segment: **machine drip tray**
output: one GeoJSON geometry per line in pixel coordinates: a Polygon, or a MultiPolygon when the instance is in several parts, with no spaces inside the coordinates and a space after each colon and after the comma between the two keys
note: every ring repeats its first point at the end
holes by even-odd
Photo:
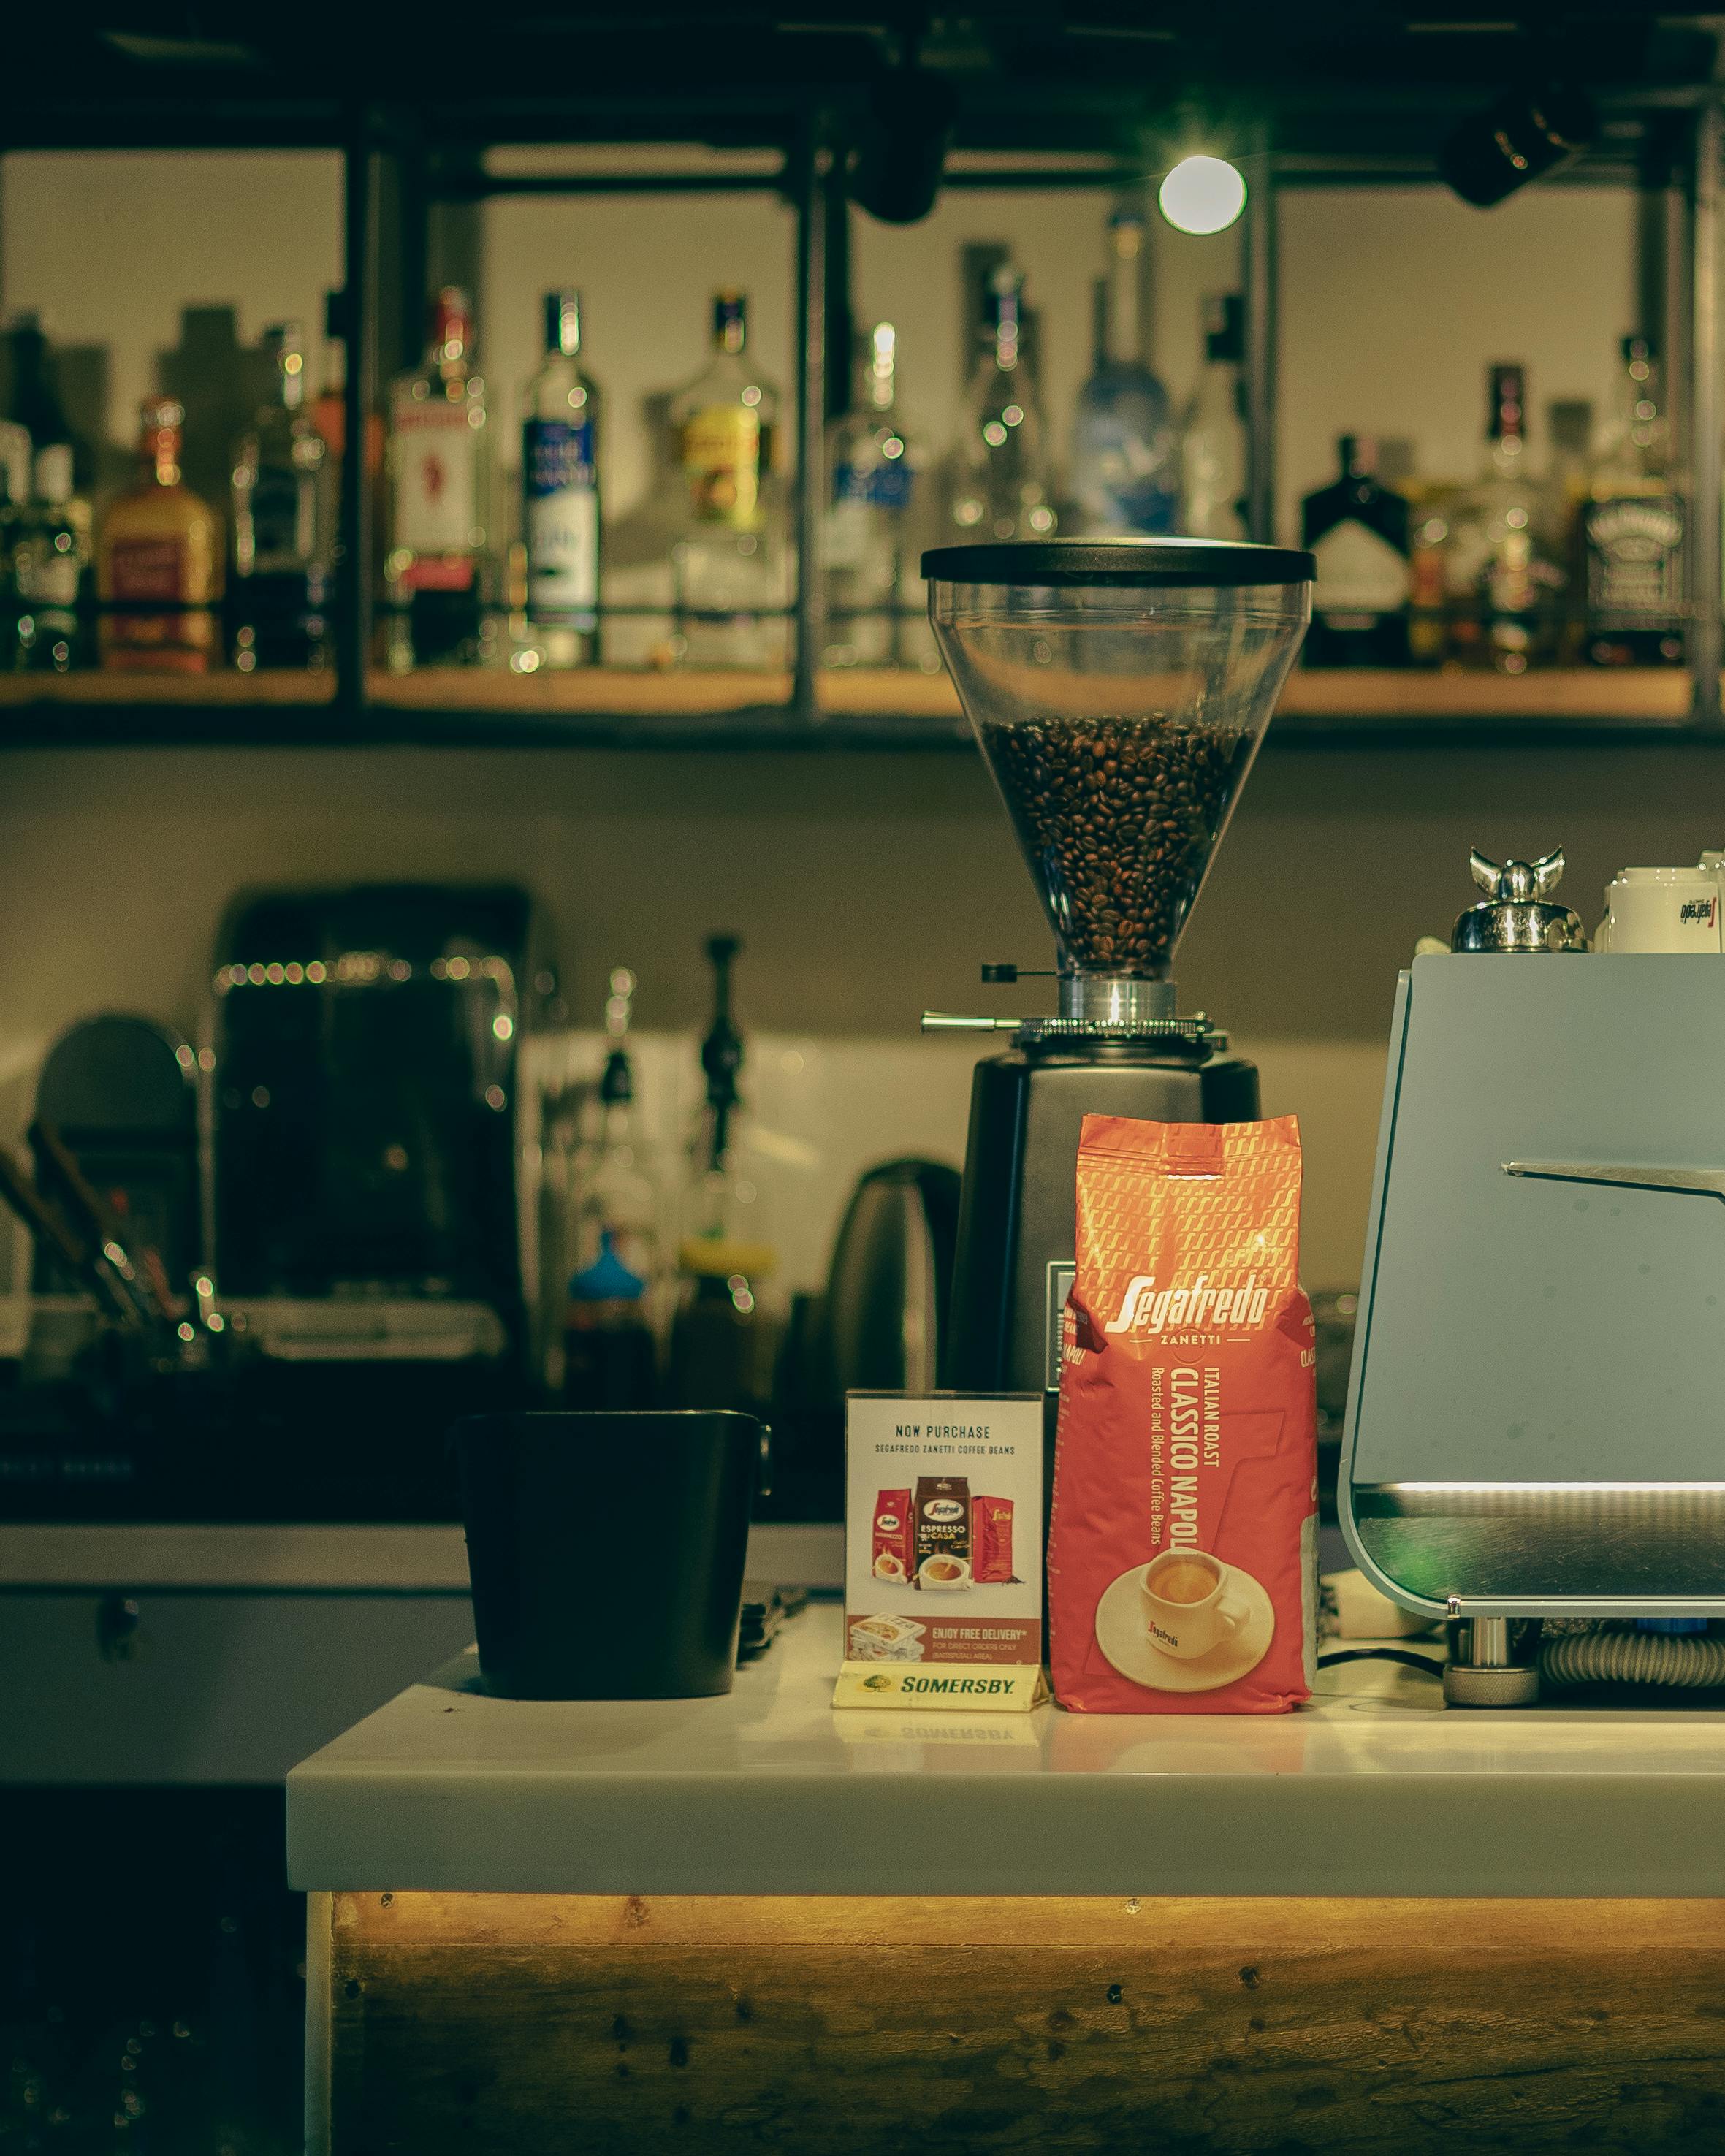
{"type": "Polygon", "coordinates": [[[1436,1603],[1448,1599],[1568,1601],[1620,1597],[1659,1601],[1717,1597],[1725,1615],[1725,1483],[1624,1482],[1505,1484],[1414,1482],[1353,1485],[1352,1506],[1358,1540],[1384,1574],[1408,1593],[1436,1603]]]}

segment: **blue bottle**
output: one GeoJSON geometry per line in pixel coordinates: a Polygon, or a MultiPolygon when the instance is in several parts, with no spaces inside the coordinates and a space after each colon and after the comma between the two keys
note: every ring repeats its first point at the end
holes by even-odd
{"type": "Polygon", "coordinates": [[[1079,397],[1075,428],[1073,481],[1081,535],[1168,535],[1179,530],[1181,475],[1178,435],[1166,388],[1144,357],[1147,325],[1142,284],[1145,223],[1136,212],[1119,212],[1110,219],[1110,274],[1097,284],[1096,365],[1079,397]]]}

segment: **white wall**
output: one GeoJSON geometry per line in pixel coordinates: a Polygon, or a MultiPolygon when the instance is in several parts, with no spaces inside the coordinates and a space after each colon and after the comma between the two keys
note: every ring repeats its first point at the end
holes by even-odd
{"type": "MultiPolygon", "coordinates": [[[[254,343],[271,321],[300,320],[320,351],[325,293],[342,283],[341,161],[326,152],[11,152],[0,167],[0,298],[7,310],[39,309],[55,343],[107,345],[111,355],[107,438],[130,447],[139,400],[157,390],[157,356],[178,344],[182,307],[219,303],[237,306],[241,340],[254,343]]],[[[315,356],[311,378],[322,377],[315,356]]]]}

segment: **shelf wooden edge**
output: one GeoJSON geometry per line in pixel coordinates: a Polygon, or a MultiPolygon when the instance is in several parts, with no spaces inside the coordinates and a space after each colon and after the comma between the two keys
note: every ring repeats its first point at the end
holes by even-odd
{"type": "Polygon", "coordinates": [[[49,707],[74,709],[223,710],[243,707],[323,709],[334,702],[337,686],[333,674],[289,670],[243,673],[225,670],[200,675],[90,670],[69,674],[32,673],[0,674],[0,711],[49,707]]]}
{"type": "Polygon", "coordinates": [[[1290,677],[1278,704],[1278,715],[1301,720],[1412,723],[1422,721],[1534,722],[1585,721],[1618,726],[1681,726],[1689,718],[1693,683],[1687,670],[1582,668],[1535,672],[1512,679],[1491,674],[1364,670],[1296,670],[1290,677]]]}
{"type": "MultiPolygon", "coordinates": [[[[783,671],[655,671],[594,667],[524,675],[454,668],[368,675],[363,709],[338,701],[332,675],[303,674],[0,675],[0,747],[200,746],[620,747],[671,750],[951,750],[968,747],[971,738],[948,677],[905,669],[831,670],[818,677],[814,713],[793,706],[791,676],[783,671]]],[[[1691,721],[1692,677],[1681,669],[1613,671],[1585,668],[1522,676],[1366,670],[1296,670],[1286,686],[1268,741],[1292,747],[1409,743],[1725,742],[1725,728],[1697,730],[1691,721]]]]}
{"type": "Polygon", "coordinates": [[[821,711],[834,716],[877,716],[942,721],[956,726],[963,723],[963,716],[955,690],[945,671],[932,674],[905,669],[840,669],[824,671],[818,677],[817,693],[821,711]]]}
{"type": "Polygon", "coordinates": [[[609,718],[701,716],[788,705],[792,690],[789,674],[773,670],[681,672],[600,667],[548,670],[529,675],[453,667],[423,669],[400,675],[373,670],[367,678],[367,697],[376,708],[401,711],[553,715],[609,718]]]}

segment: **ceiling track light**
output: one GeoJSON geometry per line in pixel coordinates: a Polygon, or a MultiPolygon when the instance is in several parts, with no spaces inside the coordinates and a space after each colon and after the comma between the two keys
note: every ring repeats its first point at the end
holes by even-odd
{"type": "Polygon", "coordinates": [[[1524,187],[1568,163],[1591,143],[1598,126],[1594,101],[1582,90],[1547,79],[1508,90],[1487,109],[1461,122],[1445,140],[1437,157],[1440,174],[1462,200],[1477,208],[1492,208],[1524,187]]]}
{"type": "Polygon", "coordinates": [[[870,86],[850,169],[848,186],[850,198],[877,220],[896,224],[914,223],[927,215],[937,197],[957,117],[957,99],[952,84],[942,76],[908,61],[881,74],[870,86]]]}

